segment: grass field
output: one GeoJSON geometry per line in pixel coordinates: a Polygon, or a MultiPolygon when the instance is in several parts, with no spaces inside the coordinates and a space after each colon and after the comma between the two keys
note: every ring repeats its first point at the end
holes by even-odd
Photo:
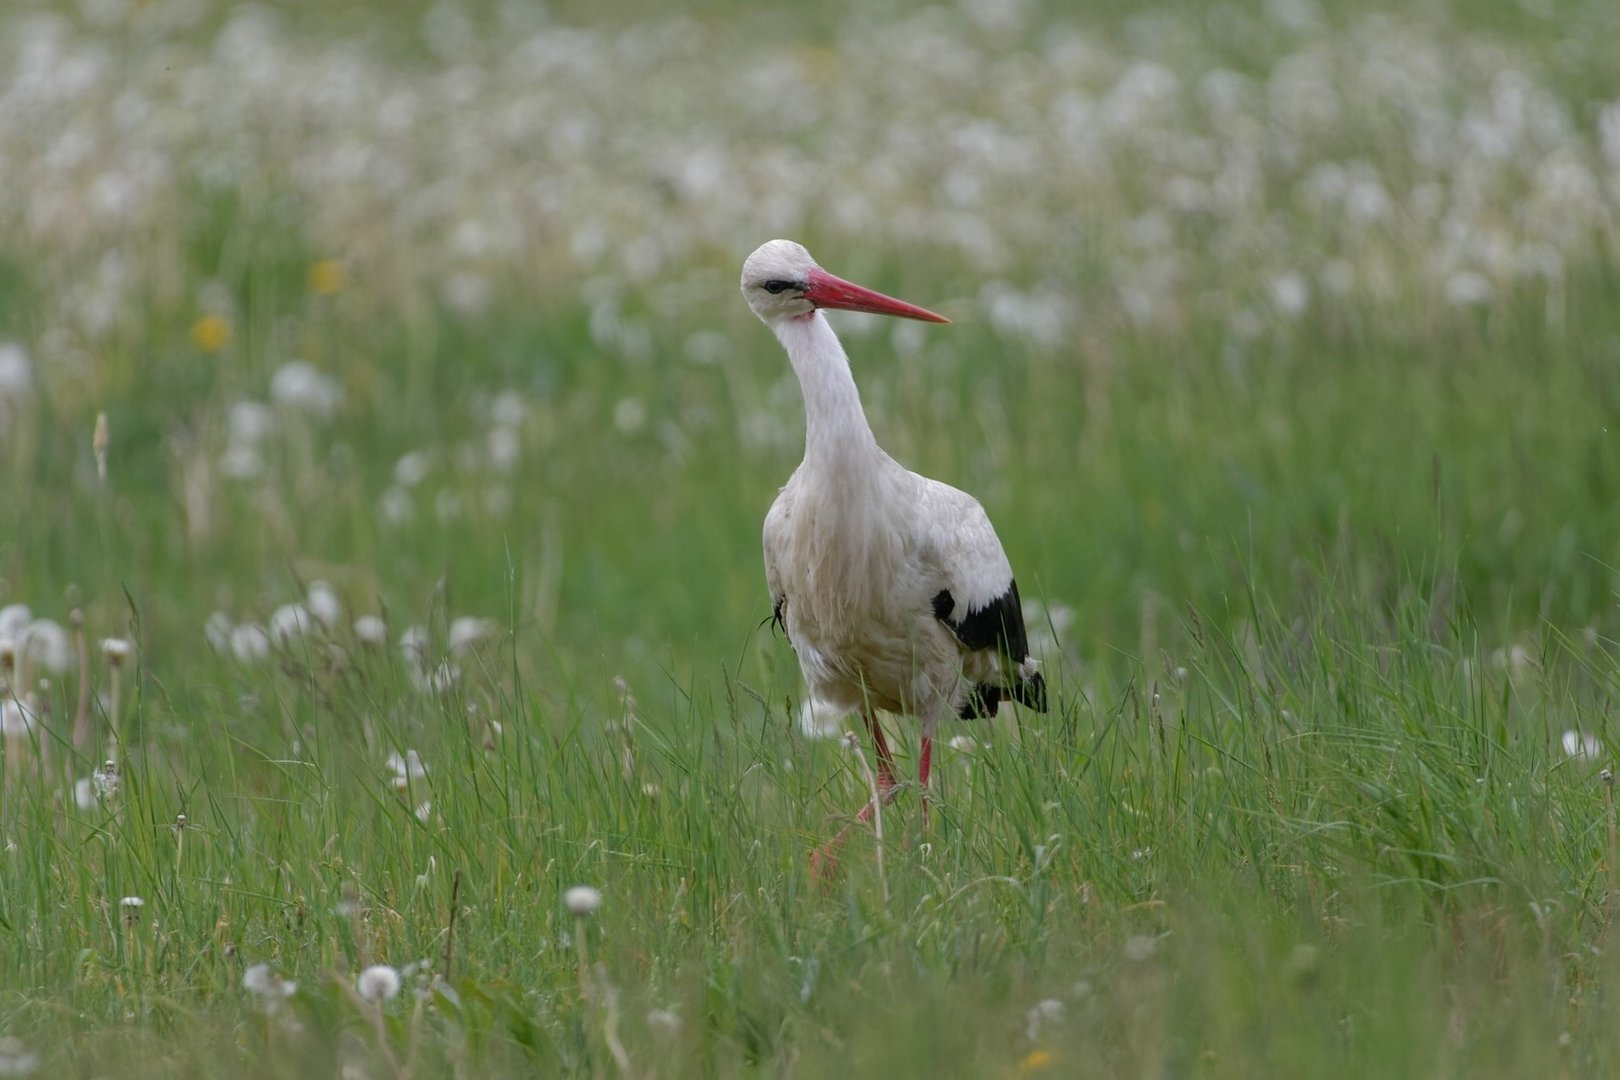
{"type": "Polygon", "coordinates": [[[504,3],[236,6],[205,0],[16,0],[0,9],[0,720],[0,1075],[157,1076],[1600,1076],[1620,1071],[1611,917],[1620,863],[1610,774],[1620,680],[1620,80],[1617,8],[1548,2],[1348,11],[1304,1],[1089,9],[1014,0],[781,9],[504,3]],[[830,270],[949,314],[949,328],[839,320],[878,438],[904,463],[978,494],[1016,565],[1055,707],[946,731],[928,831],[908,791],[851,842],[834,888],[810,880],[807,859],[863,801],[857,756],[805,722],[792,651],[768,630],[758,527],[800,452],[804,419],[791,369],[735,290],[742,256],[773,235],[803,240],[830,270]],[[575,885],[601,892],[589,915],[564,900],[575,885]]]}

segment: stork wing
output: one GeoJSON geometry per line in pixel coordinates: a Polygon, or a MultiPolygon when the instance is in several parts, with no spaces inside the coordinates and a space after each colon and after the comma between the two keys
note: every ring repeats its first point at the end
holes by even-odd
{"type": "Polygon", "coordinates": [[[787,549],[789,525],[792,514],[793,499],[788,489],[784,488],[773,503],[765,519],[763,529],[763,546],[766,581],[772,604],[772,621],[786,634],[785,612],[786,597],[782,582],[781,563],[787,549]]]}
{"type": "Polygon", "coordinates": [[[1020,597],[1010,563],[986,513],[976,499],[950,486],[926,479],[922,505],[938,567],[940,588],[932,597],[933,612],[969,653],[993,650],[999,659],[1002,677],[979,684],[964,715],[992,714],[1002,694],[1041,712],[1047,707],[1044,680],[1031,659],[1020,597]]]}

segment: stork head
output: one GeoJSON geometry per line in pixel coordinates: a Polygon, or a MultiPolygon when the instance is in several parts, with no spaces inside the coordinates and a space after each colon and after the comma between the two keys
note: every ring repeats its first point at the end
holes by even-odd
{"type": "Polygon", "coordinates": [[[823,270],[803,246],[788,240],[777,239],[766,242],[754,251],[744,263],[740,287],[753,312],[767,324],[810,315],[818,308],[851,310],[946,324],[948,319],[933,312],[848,282],[823,270]]]}

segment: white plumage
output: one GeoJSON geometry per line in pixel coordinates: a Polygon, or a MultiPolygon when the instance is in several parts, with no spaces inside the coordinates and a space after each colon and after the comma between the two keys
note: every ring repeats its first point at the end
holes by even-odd
{"type": "Polygon", "coordinates": [[[926,792],[933,737],[940,722],[950,717],[993,713],[1002,696],[1045,710],[1045,684],[1029,651],[1011,566],[984,510],[970,494],[906,470],[879,447],[865,417],[845,352],[819,308],[835,307],[945,323],[935,314],[838,279],[820,268],[800,244],[775,239],[758,248],[743,265],[742,290],[755,314],[773,330],[790,357],[803,393],[807,422],[805,456],[766,516],[763,536],[766,574],[774,611],[797,655],[810,695],[838,708],[860,712],[878,747],[880,785],[886,794],[895,787],[891,759],[873,709],[917,716],[923,729],[918,779],[926,792]]]}

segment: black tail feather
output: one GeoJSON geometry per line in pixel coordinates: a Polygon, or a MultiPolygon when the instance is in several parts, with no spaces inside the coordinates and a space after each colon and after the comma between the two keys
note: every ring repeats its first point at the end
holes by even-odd
{"type": "Polygon", "coordinates": [[[1003,697],[1038,712],[1046,712],[1048,708],[1047,692],[1044,676],[1037,672],[1029,678],[1010,686],[991,683],[982,683],[974,685],[959,714],[961,719],[981,719],[995,716],[1003,697]]]}

